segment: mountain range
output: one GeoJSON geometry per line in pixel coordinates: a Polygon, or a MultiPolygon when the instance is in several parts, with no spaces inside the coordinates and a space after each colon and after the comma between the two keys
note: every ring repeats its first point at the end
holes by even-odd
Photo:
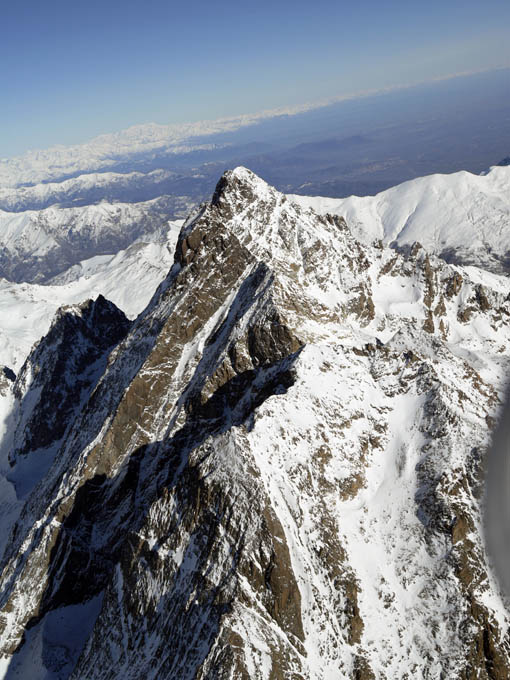
{"type": "Polygon", "coordinates": [[[510,177],[507,166],[498,165],[479,175],[463,171],[450,174],[435,174],[409,181],[373,196],[358,197],[354,196],[343,199],[291,196],[293,200],[306,207],[311,207],[319,213],[329,213],[343,215],[358,238],[366,243],[379,239],[396,247],[409,247],[417,240],[429,251],[452,263],[477,266],[498,273],[508,273],[510,258],[510,177]]]}
{"type": "MultiPolygon", "coordinates": [[[[24,347],[0,373],[1,446],[0,595],[0,645],[2,677],[47,680],[126,678],[370,680],[392,678],[504,679],[510,676],[509,614],[485,552],[481,510],[484,460],[504,395],[509,366],[510,290],[507,268],[510,167],[500,166],[479,177],[466,172],[420,178],[372,197],[337,200],[284,195],[242,166],[221,176],[211,200],[193,209],[182,225],[161,221],[139,233],[127,207],[130,240],[121,254],[107,253],[120,237],[105,206],[105,240],[100,220],[91,231],[89,256],[55,274],[39,244],[21,239],[50,286],[6,281],[0,299],[24,299],[28,318],[37,307],[48,323],[26,323],[24,347]],[[65,303],[50,320],[60,298],[65,303]]],[[[66,236],[66,214],[85,226],[88,207],[53,208],[47,233],[66,236]]],[[[16,319],[8,335],[15,347],[16,319]]]]}

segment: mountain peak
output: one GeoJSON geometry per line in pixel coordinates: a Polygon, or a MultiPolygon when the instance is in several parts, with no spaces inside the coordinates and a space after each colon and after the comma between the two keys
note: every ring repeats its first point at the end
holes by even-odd
{"type": "Polygon", "coordinates": [[[276,191],[253,172],[242,166],[238,166],[235,168],[224,172],[217,184],[211,201],[212,205],[216,205],[230,197],[236,198],[236,204],[240,199],[244,199],[248,202],[252,201],[256,195],[271,193],[276,191]]]}
{"type": "Polygon", "coordinates": [[[230,174],[230,176],[240,181],[255,183],[262,183],[267,184],[261,178],[252,171],[244,166],[238,166],[224,174],[230,174]]]}
{"type": "Polygon", "coordinates": [[[11,458],[13,463],[19,455],[29,453],[51,444],[61,438],[73,413],[77,412],[83,401],[92,390],[104,368],[109,351],[124,338],[131,325],[122,311],[100,294],[96,300],[88,300],[79,305],[65,306],[58,310],[47,335],[36,344],[25,362],[14,383],[14,391],[19,407],[17,414],[11,458]],[[29,420],[33,425],[27,427],[29,420]]]}
{"type": "Polygon", "coordinates": [[[491,577],[480,534],[479,484],[483,457],[508,364],[510,302],[501,279],[454,268],[417,246],[404,253],[358,242],[341,218],[304,209],[242,167],[222,176],[212,201],[190,217],[180,233],[173,271],[114,351],[95,362],[98,372],[73,399],[64,381],[79,360],[69,350],[89,347],[53,329],[31,358],[32,394],[39,400],[18,429],[21,453],[33,452],[29,435],[46,431],[56,461],[16,518],[0,578],[0,652],[18,662],[32,640],[41,640],[42,659],[56,663],[66,645],[64,625],[53,640],[44,637],[45,625],[68,606],[84,606],[103,593],[99,609],[69,664],[72,678],[101,679],[114,660],[117,677],[194,680],[213,677],[396,678],[408,676],[411,657],[414,677],[489,677],[508,677],[508,620],[491,577]],[[62,431],[51,421],[52,409],[66,420],[62,431]]]}
{"type": "Polygon", "coordinates": [[[225,248],[231,248],[233,238],[255,258],[275,270],[303,277],[308,262],[319,252],[333,251],[342,242],[342,252],[357,252],[358,248],[343,219],[338,216],[325,215],[319,216],[312,210],[304,209],[249,170],[242,166],[224,173],[220,179],[210,203],[203,206],[201,210],[182,227],[176,251],[176,260],[180,265],[188,264],[195,259],[198,250],[206,249],[210,258],[217,262],[223,255],[225,248]]]}

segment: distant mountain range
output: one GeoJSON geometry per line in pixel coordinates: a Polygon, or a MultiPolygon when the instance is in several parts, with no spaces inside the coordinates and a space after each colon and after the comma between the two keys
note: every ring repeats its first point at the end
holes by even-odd
{"type": "MultiPolygon", "coordinates": [[[[45,283],[83,260],[97,256],[112,255],[138,241],[163,242],[176,216],[185,217],[195,203],[194,196],[158,193],[176,188],[180,177],[166,170],[147,173],[84,175],[61,183],[41,184],[28,188],[0,192],[0,204],[7,205],[10,210],[0,210],[0,277],[19,282],[45,283]],[[148,192],[154,197],[150,201],[135,202],[148,192]],[[50,206],[40,209],[27,209],[27,205],[50,206]],[[132,199],[127,203],[118,201],[120,196],[132,199]]],[[[412,180],[373,196],[338,199],[293,195],[291,199],[320,213],[328,212],[345,217],[357,238],[368,243],[376,239],[402,247],[419,241],[430,251],[453,263],[479,265],[490,271],[500,273],[508,270],[510,259],[510,232],[508,228],[510,209],[510,177],[507,167],[500,165],[481,175],[464,172],[442,175],[438,174],[412,180]]],[[[200,176],[194,179],[204,192],[208,177],[200,176]]]]}
{"type": "Polygon", "coordinates": [[[21,157],[0,159],[0,209],[15,211],[48,207],[54,203],[69,207],[100,201],[143,202],[166,194],[176,201],[172,215],[175,219],[185,217],[187,200],[197,203],[207,199],[224,169],[241,165],[248,167],[285,193],[339,197],[374,194],[407,180],[437,172],[448,173],[464,169],[478,174],[497,160],[510,136],[509,69],[499,70],[384,92],[370,93],[337,101],[208,121],[172,125],[142,124],[116,133],[102,135],[85,143],[28,152],[21,157]]]}

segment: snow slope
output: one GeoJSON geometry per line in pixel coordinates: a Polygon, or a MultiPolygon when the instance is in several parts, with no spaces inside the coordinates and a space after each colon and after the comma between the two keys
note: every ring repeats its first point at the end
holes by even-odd
{"type": "Polygon", "coordinates": [[[52,285],[41,285],[25,283],[14,283],[0,278],[0,365],[6,365],[17,371],[25,359],[33,344],[45,335],[58,308],[64,305],[78,304],[90,298],[94,299],[100,294],[112,301],[130,318],[136,317],[146,306],[160,282],[164,279],[173,262],[173,254],[179,227],[177,223],[168,232],[166,242],[136,243],[114,255],[96,257],[79,263],[52,281],[52,285]]]}
{"type": "Polygon", "coordinates": [[[321,214],[330,213],[343,216],[357,237],[367,243],[379,238],[386,244],[394,242],[403,245],[419,242],[429,251],[459,264],[472,264],[500,273],[508,271],[510,259],[510,167],[494,166],[486,174],[476,175],[464,171],[446,175],[437,174],[411,180],[373,196],[360,197],[354,196],[342,199],[291,195],[291,199],[303,207],[311,207],[321,214]]]}

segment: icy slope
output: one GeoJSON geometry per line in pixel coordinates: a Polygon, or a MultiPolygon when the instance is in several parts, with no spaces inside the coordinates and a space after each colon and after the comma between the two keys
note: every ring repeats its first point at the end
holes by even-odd
{"type": "MultiPolygon", "coordinates": [[[[241,167],[221,178],[211,203],[191,216],[180,233],[173,268],[127,336],[109,356],[105,371],[66,431],[50,469],[15,517],[5,551],[0,582],[0,639],[6,678],[14,678],[19,668],[36,668],[41,677],[86,679],[299,678],[314,680],[409,678],[508,679],[508,617],[487,564],[480,536],[479,492],[482,461],[509,366],[510,312],[509,279],[445,264],[417,245],[404,255],[356,241],[344,220],[304,210],[241,167]],[[79,642],[53,622],[81,604],[86,625],[79,642]]],[[[12,473],[18,480],[38,452],[17,450],[12,473]]],[[[23,413],[19,396],[10,415],[19,425],[23,413]]],[[[28,418],[24,425],[29,438],[34,426],[28,418]]]]}
{"type": "Polygon", "coordinates": [[[412,180],[373,196],[360,197],[354,196],[343,199],[308,197],[293,195],[291,199],[304,207],[311,207],[321,214],[328,213],[341,215],[346,219],[354,233],[366,243],[379,238],[387,244],[395,241],[400,245],[411,244],[418,241],[429,251],[458,264],[472,264],[500,273],[508,271],[510,256],[510,167],[493,166],[485,175],[474,175],[468,172],[460,172],[447,175],[432,175],[412,180]]]}

